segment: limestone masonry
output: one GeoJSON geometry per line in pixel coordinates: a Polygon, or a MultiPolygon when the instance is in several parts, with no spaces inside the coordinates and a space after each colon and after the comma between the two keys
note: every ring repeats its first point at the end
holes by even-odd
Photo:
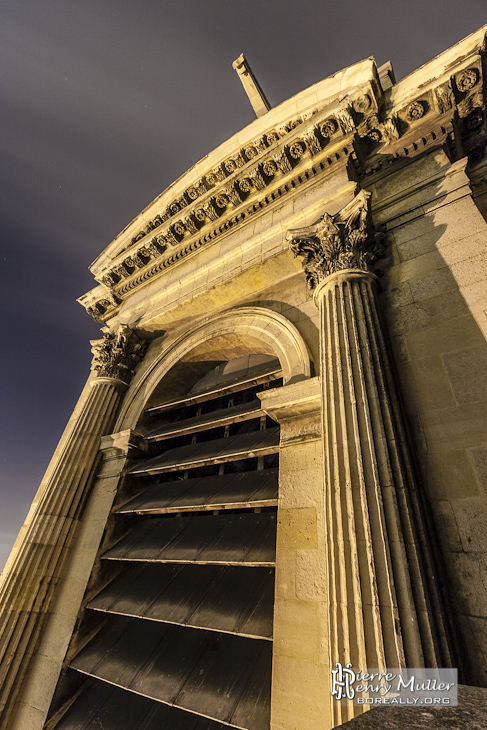
{"type": "Polygon", "coordinates": [[[487,25],[397,83],[390,63],[378,69],[372,57],[336,73],[271,110],[243,56],[235,62],[259,118],[192,167],[133,220],[90,266],[96,286],[78,300],[102,327],[102,339],[92,342],[93,368],[8,560],[0,586],[0,724],[3,730],[152,730],[168,727],[183,730],[326,730],[349,721],[364,708],[332,698],[332,670],[338,662],[360,669],[394,667],[458,667],[461,684],[487,688],[487,180],[485,78],[487,25]]]}

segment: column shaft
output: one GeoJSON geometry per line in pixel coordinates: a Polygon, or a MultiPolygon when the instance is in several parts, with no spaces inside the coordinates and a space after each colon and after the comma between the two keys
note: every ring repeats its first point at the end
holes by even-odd
{"type": "Polygon", "coordinates": [[[329,276],[318,287],[315,297],[321,313],[321,352],[325,458],[331,641],[330,646],[331,662],[352,663],[354,667],[449,666],[451,661],[440,605],[435,573],[429,556],[427,531],[423,517],[423,508],[412,466],[400,406],[378,309],[376,277],[366,272],[348,270],[329,276]]]}
{"type": "MultiPolygon", "coordinates": [[[[371,271],[375,262],[385,254],[384,234],[373,225],[370,212],[370,192],[360,191],[352,201],[334,216],[325,213],[314,225],[287,232],[295,255],[302,256],[307,279],[320,312],[320,347],[323,420],[330,640],[330,665],[350,663],[356,669],[453,666],[441,591],[437,581],[438,558],[431,535],[428,511],[406,434],[405,421],[379,311],[377,295],[377,278],[371,271]]],[[[344,700],[334,703],[335,725],[352,717],[356,708],[344,700]]]]}
{"type": "Polygon", "coordinates": [[[95,379],[77,420],[52,472],[18,551],[0,589],[0,713],[2,727],[7,728],[7,723],[29,663],[37,647],[47,614],[50,610],[57,585],[62,576],[63,568],[90,490],[101,437],[111,431],[117,414],[125,384],[115,379],[95,379]]]}

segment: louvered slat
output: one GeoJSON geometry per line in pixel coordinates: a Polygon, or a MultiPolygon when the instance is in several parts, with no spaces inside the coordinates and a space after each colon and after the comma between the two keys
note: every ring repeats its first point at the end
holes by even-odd
{"type": "Polygon", "coordinates": [[[249,403],[244,403],[229,407],[216,410],[206,414],[192,417],[151,431],[146,434],[145,439],[149,442],[155,442],[169,439],[178,436],[200,432],[205,430],[245,421],[259,417],[263,414],[259,400],[254,400],[249,403]]]}
{"type": "Polygon", "coordinates": [[[103,559],[134,561],[242,565],[270,567],[274,565],[275,555],[275,515],[271,513],[253,514],[244,514],[183,516],[183,517],[168,516],[144,521],[103,555],[103,559]]]}
{"type": "Polygon", "coordinates": [[[166,420],[146,433],[145,440],[151,453],[171,439],[168,449],[141,461],[129,470],[129,484],[146,487],[115,510],[112,520],[127,520],[128,532],[100,556],[107,569],[120,571],[87,605],[87,614],[101,623],[98,631],[71,660],[69,672],[89,677],[79,696],[56,725],[57,730],[86,730],[100,726],[107,730],[220,730],[225,727],[241,730],[265,730],[269,729],[276,518],[278,469],[264,467],[264,457],[279,453],[279,428],[267,428],[254,386],[280,378],[281,372],[275,367],[228,381],[221,388],[190,393],[187,397],[149,408],[145,413],[166,420]],[[191,444],[175,445],[176,439],[193,434],[191,444]],[[216,428],[225,427],[226,438],[214,438],[216,428]],[[200,402],[205,412],[194,416],[200,402]]]}
{"type": "Polygon", "coordinates": [[[272,569],[253,569],[242,572],[242,568],[214,566],[207,566],[205,570],[193,565],[144,565],[136,565],[113,581],[88,604],[89,609],[118,614],[236,634],[249,637],[270,639],[272,635],[272,612],[274,577],[272,569]]]}
{"type": "Polygon", "coordinates": [[[73,669],[167,704],[240,728],[252,727],[258,730],[268,727],[270,706],[271,643],[224,634],[116,616],[112,618],[110,628],[89,644],[70,664],[73,669]],[[249,688],[257,683],[266,690],[258,699],[257,704],[249,702],[249,688]],[[253,719],[250,726],[249,716],[253,719]]]}
{"type": "Polygon", "coordinates": [[[200,403],[251,388],[261,384],[273,381],[282,377],[282,372],[280,367],[275,367],[258,375],[249,377],[244,379],[236,379],[221,387],[209,390],[162,403],[158,405],[146,409],[146,413],[151,415],[200,403]]]}
{"type": "Polygon", "coordinates": [[[151,459],[146,460],[135,466],[128,472],[131,474],[155,474],[199,468],[203,466],[223,463],[257,457],[277,453],[279,449],[279,428],[271,428],[271,429],[236,435],[231,437],[201,442],[171,449],[151,459]]]}
{"type": "Polygon", "coordinates": [[[250,507],[277,506],[278,469],[256,471],[218,475],[159,483],[150,486],[136,497],[117,510],[118,514],[135,512],[141,514],[159,514],[175,512],[201,510],[232,509],[250,507]]]}

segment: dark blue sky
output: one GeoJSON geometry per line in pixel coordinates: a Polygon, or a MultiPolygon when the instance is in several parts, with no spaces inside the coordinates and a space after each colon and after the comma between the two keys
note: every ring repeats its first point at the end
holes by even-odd
{"type": "Polygon", "coordinates": [[[0,83],[2,96],[0,190],[2,330],[0,476],[0,568],[6,558],[55,447],[88,374],[91,357],[88,339],[99,336],[99,329],[75,300],[94,285],[87,267],[129,221],[187,168],[253,119],[253,113],[231,63],[244,51],[272,106],[338,70],[371,55],[379,65],[391,59],[399,79],[487,22],[485,0],[442,1],[344,0],[335,3],[318,0],[70,0],[3,0],[0,6],[0,83]]]}

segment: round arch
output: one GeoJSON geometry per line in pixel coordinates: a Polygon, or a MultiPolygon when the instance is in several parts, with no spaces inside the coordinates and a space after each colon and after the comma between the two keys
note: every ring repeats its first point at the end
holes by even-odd
{"type": "Polygon", "coordinates": [[[271,355],[278,358],[282,367],[284,385],[310,377],[311,371],[310,358],[306,344],[295,326],[282,315],[269,309],[258,307],[241,307],[226,311],[202,322],[160,351],[151,363],[141,369],[133,381],[127,393],[115,428],[115,432],[135,427],[143,409],[154,390],[164,377],[177,363],[189,359],[210,359],[212,354],[221,358],[235,356],[235,351],[252,353],[257,352],[271,355]]]}

